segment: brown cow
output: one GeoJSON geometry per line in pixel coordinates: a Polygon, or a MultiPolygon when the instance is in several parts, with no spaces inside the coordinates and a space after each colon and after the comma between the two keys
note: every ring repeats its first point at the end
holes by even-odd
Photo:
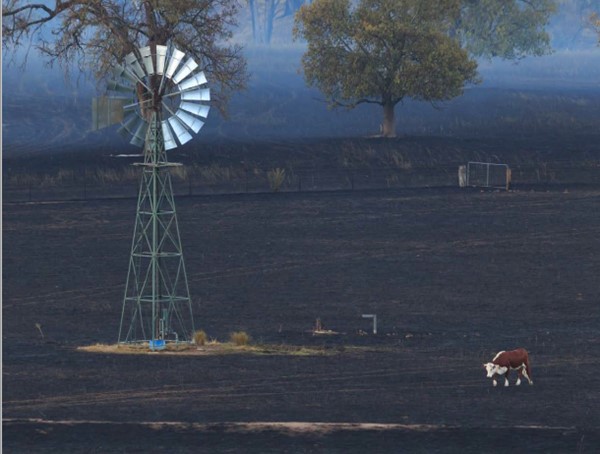
{"type": "Polygon", "coordinates": [[[500,376],[504,375],[505,381],[504,386],[509,386],[508,376],[511,369],[514,369],[518,371],[518,378],[516,383],[517,387],[521,382],[521,377],[524,376],[528,381],[531,386],[533,383],[529,362],[528,353],[525,349],[521,348],[511,351],[502,351],[496,354],[492,361],[483,365],[487,372],[487,377],[493,379],[493,386],[497,386],[496,376],[500,376]]]}

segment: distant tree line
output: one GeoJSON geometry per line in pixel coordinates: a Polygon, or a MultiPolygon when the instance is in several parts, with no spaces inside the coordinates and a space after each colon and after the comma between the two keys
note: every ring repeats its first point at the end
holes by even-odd
{"type": "MultiPolygon", "coordinates": [[[[594,21],[590,22],[590,17],[594,14],[600,13],[600,0],[554,0],[555,6],[555,13],[550,19],[548,25],[548,31],[552,38],[553,43],[560,48],[572,48],[585,39],[589,39],[591,30],[595,28],[594,21]]],[[[269,45],[272,41],[273,33],[276,27],[280,27],[282,34],[289,33],[291,39],[291,29],[281,29],[283,25],[282,19],[292,16],[305,4],[311,4],[313,0],[247,0],[249,19],[251,23],[253,42],[269,45]]],[[[290,27],[287,22],[285,27],[290,27]]],[[[495,2],[499,5],[503,2],[495,2]]]]}
{"type": "MultiPolygon", "coordinates": [[[[382,105],[381,136],[395,137],[395,107],[405,99],[415,99],[435,104],[461,95],[466,85],[478,83],[477,58],[497,58],[517,60],[529,55],[542,55],[551,52],[550,26],[570,22],[585,30],[600,29],[600,0],[248,0],[253,40],[267,44],[271,42],[276,20],[294,16],[294,37],[307,42],[307,51],[301,59],[306,82],[320,90],[331,107],[353,108],[364,103],[382,105]]],[[[233,92],[244,88],[248,76],[241,46],[229,44],[239,17],[238,0],[59,0],[43,3],[21,0],[2,0],[2,50],[13,52],[19,47],[33,44],[51,63],[74,64],[94,71],[98,79],[106,77],[112,67],[129,53],[142,46],[172,43],[201,63],[216,86],[214,104],[225,114],[227,102],[233,92]]]]}

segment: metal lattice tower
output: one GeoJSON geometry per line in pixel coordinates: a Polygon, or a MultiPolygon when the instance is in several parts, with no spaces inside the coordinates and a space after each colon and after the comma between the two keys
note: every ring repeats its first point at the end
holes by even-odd
{"type": "Polygon", "coordinates": [[[119,333],[119,342],[133,342],[162,340],[189,341],[194,328],[191,302],[184,260],[169,168],[181,164],[169,163],[165,152],[163,135],[158,114],[154,113],[145,138],[144,163],[137,164],[143,168],[139,191],[136,216],[130,260],[119,333]]]}
{"type": "Polygon", "coordinates": [[[100,129],[121,121],[120,133],[129,138],[132,145],[143,146],[144,163],[138,163],[142,170],[133,238],[118,338],[118,343],[150,342],[151,349],[158,345],[157,341],[190,342],[194,328],[192,309],[169,168],[182,164],[168,163],[166,152],[188,142],[202,127],[209,111],[210,91],[204,71],[197,71],[199,64],[174,47],[152,43],[127,55],[123,65],[116,65],[107,87],[109,95],[93,100],[93,129],[100,129]]]}

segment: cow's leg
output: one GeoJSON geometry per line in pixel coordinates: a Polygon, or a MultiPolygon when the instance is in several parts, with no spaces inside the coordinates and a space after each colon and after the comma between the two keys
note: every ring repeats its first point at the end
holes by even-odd
{"type": "Polygon", "coordinates": [[[510,369],[509,367],[504,375],[505,381],[504,386],[507,387],[509,386],[509,382],[508,377],[510,369]]]}
{"type": "Polygon", "coordinates": [[[495,373],[493,376],[493,386],[496,387],[498,383],[497,379],[498,380],[502,378],[502,374],[495,373]]]}
{"type": "Polygon", "coordinates": [[[528,381],[530,385],[533,385],[533,382],[530,377],[528,373],[528,365],[527,363],[523,365],[523,370],[522,368],[523,374],[528,381]]]}
{"type": "Polygon", "coordinates": [[[524,368],[524,364],[517,369],[518,374],[518,378],[515,385],[518,386],[521,384],[521,378],[523,375],[524,368]]]}

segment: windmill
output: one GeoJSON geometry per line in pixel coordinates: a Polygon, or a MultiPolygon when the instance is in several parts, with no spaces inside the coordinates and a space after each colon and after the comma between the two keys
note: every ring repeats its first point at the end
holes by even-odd
{"type": "Polygon", "coordinates": [[[209,111],[210,93],[205,75],[193,58],[186,58],[185,53],[173,47],[153,44],[133,51],[126,56],[123,64],[115,67],[112,78],[107,85],[107,96],[93,100],[93,128],[98,129],[121,121],[119,133],[128,138],[131,144],[143,147],[143,162],[133,164],[142,167],[135,222],[118,339],[119,343],[149,342],[151,349],[162,348],[166,342],[190,342],[194,327],[191,303],[169,169],[182,164],[168,162],[166,151],[190,141],[203,125],[209,111]]]}

